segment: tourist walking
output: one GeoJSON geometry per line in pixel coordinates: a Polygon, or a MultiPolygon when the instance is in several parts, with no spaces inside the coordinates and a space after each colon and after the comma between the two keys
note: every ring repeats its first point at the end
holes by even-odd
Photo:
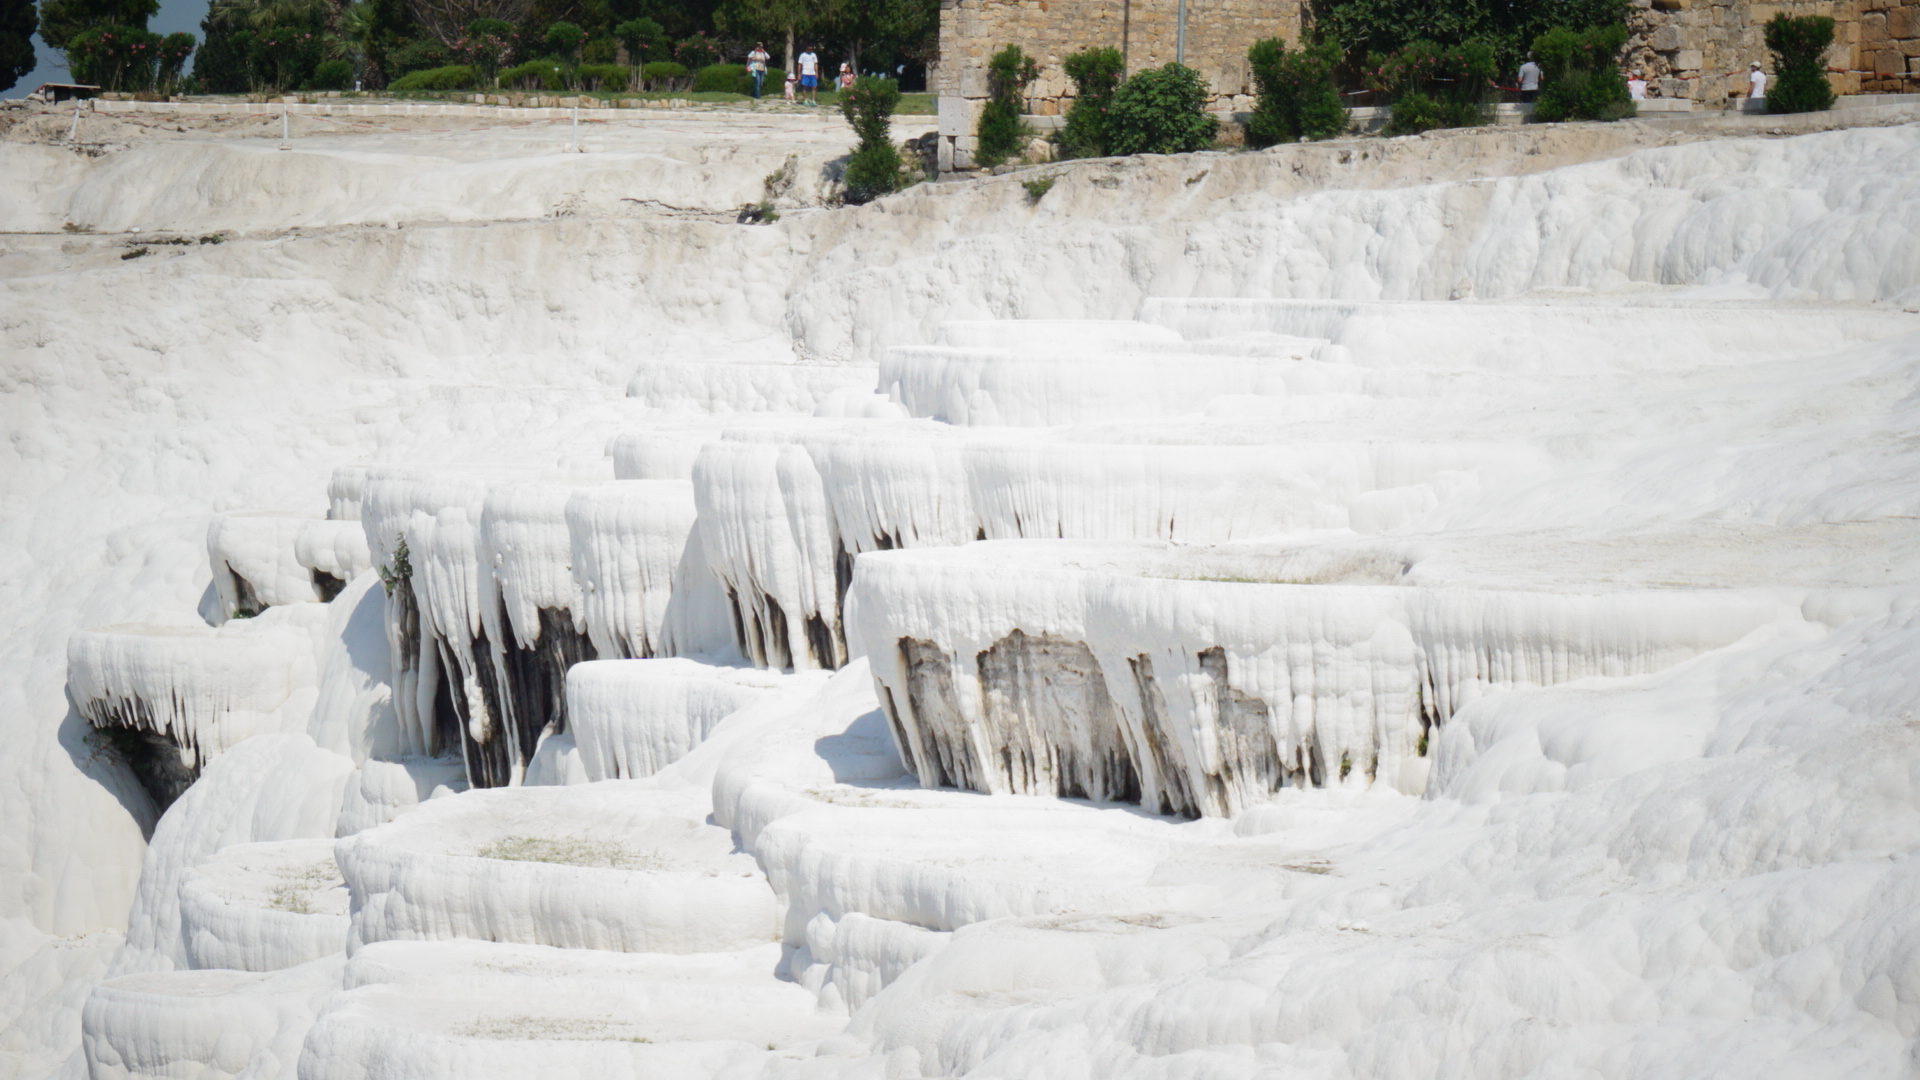
{"type": "Polygon", "coordinates": [[[800,89],[807,97],[809,104],[817,104],[818,74],[818,58],[810,45],[800,55],[797,62],[800,76],[800,89]]]}
{"type": "Polygon", "coordinates": [[[789,71],[785,73],[784,88],[784,100],[789,103],[795,103],[797,99],[796,89],[797,83],[797,75],[793,72],[789,71]]]}
{"type": "Polygon", "coordinates": [[[1535,62],[1530,52],[1518,71],[1519,93],[1521,103],[1532,103],[1536,100],[1543,71],[1535,62]]]}
{"type": "Polygon", "coordinates": [[[1748,97],[1750,102],[1764,102],[1768,77],[1761,67],[1760,62],[1751,62],[1748,79],[1749,83],[1748,97]]]}
{"type": "Polygon", "coordinates": [[[769,55],[763,43],[757,43],[748,56],[748,69],[752,76],[754,100],[758,100],[762,97],[764,84],[768,68],[769,55]]]}
{"type": "Polygon", "coordinates": [[[842,91],[851,89],[855,80],[855,76],[849,64],[843,62],[840,67],[840,71],[837,81],[837,88],[842,91]]]}
{"type": "Polygon", "coordinates": [[[1647,84],[1642,71],[1634,69],[1627,81],[1627,87],[1631,99],[1637,101],[1646,99],[1647,84]]]}

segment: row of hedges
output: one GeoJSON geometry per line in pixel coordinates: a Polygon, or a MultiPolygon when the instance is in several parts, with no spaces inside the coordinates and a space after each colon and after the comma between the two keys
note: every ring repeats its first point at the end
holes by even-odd
{"type": "MultiPolygon", "coordinates": [[[[1205,114],[1206,91],[1196,73],[1175,63],[1124,77],[1124,60],[1116,48],[1092,48],[1067,56],[1063,66],[1077,92],[1055,143],[1062,157],[1184,152],[1206,147],[1214,138],[1214,121],[1205,114]]],[[[1450,45],[1416,39],[1390,52],[1369,54],[1364,73],[1367,86],[1391,100],[1389,136],[1488,123],[1502,53],[1492,40],[1472,40],[1450,45]]],[[[1347,57],[1336,43],[1325,40],[1290,50],[1279,38],[1257,42],[1248,53],[1257,99],[1247,127],[1247,143],[1255,149],[1303,139],[1324,139],[1347,132],[1350,120],[1336,79],[1347,57]]],[[[1533,118],[1545,122],[1576,120],[1614,121],[1637,115],[1619,61],[1628,39],[1625,27],[1616,23],[1581,29],[1554,27],[1535,37],[1530,55],[1544,72],[1533,118]]],[[[1833,98],[1824,70],[1824,57],[1835,35],[1832,18],[1776,15],[1765,29],[1777,74],[1767,99],[1771,112],[1799,112],[1830,108],[1833,98]]],[[[989,98],[977,127],[976,163],[988,168],[1014,158],[1030,135],[1020,118],[1026,89],[1037,76],[1037,65],[1011,44],[992,56],[988,68],[989,98]]]]}
{"type": "MultiPolygon", "coordinates": [[[[460,91],[494,88],[557,92],[579,90],[594,92],[627,92],[633,81],[633,71],[624,65],[583,63],[572,66],[559,59],[551,58],[525,62],[498,72],[491,78],[474,65],[449,65],[411,72],[390,84],[393,91],[460,91]]],[[[687,68],[675,61],[646,64],[639,74],[646,89],[752,94],[752,78],[743,65],[711,64],[690,76],[687,68]]],[[[769,70],[765,84],[769,92],[776,92],[785,74],[777,69],[769,70]]]]}

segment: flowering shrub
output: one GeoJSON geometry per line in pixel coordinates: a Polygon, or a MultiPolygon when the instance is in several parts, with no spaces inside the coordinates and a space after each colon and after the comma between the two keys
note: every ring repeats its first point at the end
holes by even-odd
{"type": "Polygon", "coordinates": [[[718,47],[702,33],[681,41],[675,49],[673,59],[689,71],[697,71],[720,62],[722,56],[718,47]]]}
{"type": "Polygon", "coordinates": [[[162,40],[159,35],[131,26],[113,25],[81,32],[70,39],[67,50],[71,73],[77,81],[100,86],[109,91],[146,91],[152,89],[161,53],[162,40]]]}

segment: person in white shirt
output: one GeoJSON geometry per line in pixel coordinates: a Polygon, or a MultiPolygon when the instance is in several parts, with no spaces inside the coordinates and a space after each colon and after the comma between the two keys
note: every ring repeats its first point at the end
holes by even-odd
{"type": "Polygon", "coordinates": [[[1631,99],[1638,101],[1646,99],[1647,84],[1642,71],[1635,69],[1627,80],[1627,87],[1631,99]]]}
{"type": "Polygon", "coordinates": [[[1536,100],[1543,71],[1534,61],[1530,52],[1526,60],[1519,69],[1518,74],[1520,97],[1521,103],[1531,103],[1536,100]]]}
{"type": "Polygon", "coordinates": [[[752,76],[753,88],[753,96],[756,101],[761,98],[768,67],[769,54],[762,43],[756,43],[755,47],[748,55],[748,69],[752,76]]]}
{"type": "Polygon", "coordinates": [[[800,76],[800,87],[810,104],[817,104],[818,72],[818,58],[810,46],[798,56],[797,64],[800,76]]]}
{"type": "Polygon", "coordinates": [[[1749,101],[1764,101],[1766,92],[1767,76],[1757,61],[1751,63],[1748,79],[1749,83],[1749,101]]]}

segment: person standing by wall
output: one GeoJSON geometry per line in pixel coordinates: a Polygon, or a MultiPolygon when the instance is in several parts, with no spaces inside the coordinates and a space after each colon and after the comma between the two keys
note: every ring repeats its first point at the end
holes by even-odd
{"type": "Polygon", "coordinates": [[[807,98],[809,104],[817,104],[818,74],[818,58],[810,45],[799,56],[797,62],[800,78],[800,88],[807,98]]]}
{"type": "Polygon", "coordinates": [[[1536,100],[1543,71],[1534,61],[1532,53],[1529,52],[1525,61],[1518,70],[1519,95],[1521,103],[1532,103],[1536,100]]]}
{"type": "Polygon", "coordinates": [[[1751,63],[1748,77],[1749,89],[1748,93],[1749,107],[1755,102],[1764,102],[1766,94],[1767,76],[1758,61],[1751,63]]]}
{"type": "Polygon", "coordinates": [[[769,55],[763,43],[757,43],[748,56],[748,69],[752,77],[753,89],[753,97],[757,102],[762,96],[768,65],[769,55]]]}
{"type": "Polygon", "coordinates": [[[1631,99],[1638,101],[1646,99],[1647,84],[1643,72],[1638,69],[1634,69],[1628,79],[1626,84],[1631,99]]]}

